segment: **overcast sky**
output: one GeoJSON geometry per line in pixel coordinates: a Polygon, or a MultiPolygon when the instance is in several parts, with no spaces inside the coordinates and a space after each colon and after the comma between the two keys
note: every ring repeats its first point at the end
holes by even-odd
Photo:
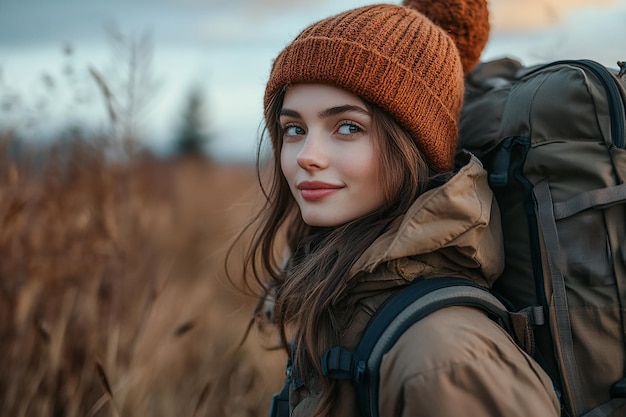
{"type": "MultiPolygon", "coordinates": [[[[213,150],[219,155],[231,158],[252,158],[261,114],[262,95],[272,59],[305,26],[319,19],[347,9],[378,2],[363,0],[131,0],[0,0],[0,125],[12,124],[33,135],[73,119],[77,122],[85,118],[105,123],[106,113],[97,89],[87,70],[90,65],[107,75],[112,73],[112,50],[107,33],[114,27],[128,38],[149,32],[154,46],[150,77],[154,82],[143,125],[144,134],[154,145],[163,146],[171,138],[180,123],[180,114],[189,90],[194,86],[201,86],[206,95],[209,128],[215,139],[213,150]],[[72,55],[65,55],[61,52],[66,44],[72,47],[72,55]],[[26,126],[26,114],[37,121],[26,126]]],[[[506,55],[513,56],[529,64],[561,58],[591,58],[613,67],[618,59],[626,60],[626,0],[490,0],[492,27],[491,39],[484,52],[483,60],[506,55]]]]}

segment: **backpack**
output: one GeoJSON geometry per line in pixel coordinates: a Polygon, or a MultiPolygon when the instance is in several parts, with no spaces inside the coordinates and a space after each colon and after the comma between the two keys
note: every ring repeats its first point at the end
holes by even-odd
{"type": "Polygon", "coordinates": [[[626,204],[626,95],[625,64],[619,75],[595,62],[587,60],[559,61],[528,68],[511,59],[503,59],[481,64],[467,77],[465,101],[460,122],[459,150],[470,151],[480,158],[489,174],[489,182],[500,207],[504,237],[505,269],[492,290],[508,300],[515,311],[526,309],[534,326],[535,358],[552,378],[567,416],[609,416],[621,406],[621,415],[626,415],[626,344],[626,204]]]}
{"type": "MultiPolygon", "coordinates": [[[[625,64],[618,75],[600,64],[587,60],[559,61],[528,68],[510,58],[480,64],[467,78],[465,101],[459,126],[459,153],[470,151],[482,161],[500,208],[504,236],[505,270],[490,292],[462,279],[445,278],[418,280],[390,298],[374,315],[354,353],[337,346],[326,352],[321,360],[325,376],[353,379],[361,415],[378,416],[379,367],[383,356],[407,328],[426,315],[449,305],[472,305],[483,309],[510,333],[516,342],[537,360],[550,376],[561,401],[563,417],[615,417],[626,414],[626,243],[626,163],[625,64]]],[[[288,413],[288,388],[274,398],[272,409],[288,413]]]]}

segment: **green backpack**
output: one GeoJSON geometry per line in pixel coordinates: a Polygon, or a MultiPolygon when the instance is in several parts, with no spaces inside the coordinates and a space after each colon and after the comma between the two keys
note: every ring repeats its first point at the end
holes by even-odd
{"type": "Polygon", "coordinates": [[[533,329],[534,356],[553,379],[565,416],[626,416],[626,201],[626,94],[625,65],[621,62],[622,71],[612,71],[593,61],[583,60],[560,61],[527,68],[510,58],[480,64],[467,78],[465,100],[460,122],[459,150],[472,152],[480,158],[490,175],[489,181],[501,211],[505,250],[505,271],[492,290],[510,302],[514,310],[525,312],[533,329]]]}

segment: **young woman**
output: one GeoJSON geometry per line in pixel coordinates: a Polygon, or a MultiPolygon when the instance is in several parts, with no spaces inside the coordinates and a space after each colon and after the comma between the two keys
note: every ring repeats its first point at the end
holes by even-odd
{"type": "MultiPolygon", "coordinates": [[[[286,349],[294,348],[289,404],[291,416],[358,416],[352,382],[325,378],[320,365],[321,354],[335,345],[354,348],[370,318],[388,297],[418,278],[435,279],[442,276],[463,277],[489,287],[502,271],[503,259],[499,215],[480,163],[468,154],[460,158],[455,169],[453,160],[457,139],[457,122],[463,98],[463,77],[477,62],[490,30],[485,0],[424,1],[401,5],[374,5],[351,10],[310,25],[275,59],[265,93],[265,121],[272,147],[274,172],[248,254],[246,271],[275,297],[273,316],[286,349]]],[[[559,406],[547,374],[496,324],[478,309],[460,306],[442,309],[415,323],[404,333],[382,362],[379,407],[381,416],[543,416],[559,416],[559,406]]]]}

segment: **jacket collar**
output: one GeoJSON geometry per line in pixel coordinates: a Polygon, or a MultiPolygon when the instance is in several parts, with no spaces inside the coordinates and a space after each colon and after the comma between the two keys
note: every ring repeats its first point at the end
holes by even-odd
{"type": "Polygon", "coordinates": [[[470,155],[466,164],[446,183],[421,195],[403,217],[396,219],[387,231],[382,235],[364,252],[351,269],[349,277],[364,276],[375,271],[384,264],[405,279],[411,280],[417,276],[451,275],[468,277],[481,284],[490,286],[502,272],[504,260],[499,210],[487,182],[487,174],[476,157],[470,155]]]}

